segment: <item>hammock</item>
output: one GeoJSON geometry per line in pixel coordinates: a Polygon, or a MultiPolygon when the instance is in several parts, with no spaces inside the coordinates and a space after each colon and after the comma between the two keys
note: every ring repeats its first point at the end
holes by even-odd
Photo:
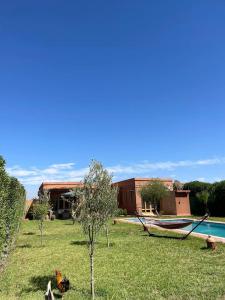
{"type": "Polygon", "coordinates": [[[150,224],[154,225],[167,229],[179,229],[183,228],[192,224],[194,222],[191,220],[169,221],[158,221],[155,220],[150,223],[150,224]]]}
{"type": "MultiPolygon", "coordinates": [[[[145,216],[143,216],[136,214],[137,217],[142,224],[145,229],[147,229],[150,237],[151,235],[147,227],[146,226],[147,224],[152,225],[153,225],[167,229],[180,229],[190,225],[195,221],[193,220],[179,220],[179,219],[176,221],[163,221],[151,219],[144,223],[141,218],[144,218],[145,220],[145,216]]],[[[208,214],[205,214],[201,220],[183,237],[180,239],[186,239],[204,220],[208,218],[208,214]]]]}

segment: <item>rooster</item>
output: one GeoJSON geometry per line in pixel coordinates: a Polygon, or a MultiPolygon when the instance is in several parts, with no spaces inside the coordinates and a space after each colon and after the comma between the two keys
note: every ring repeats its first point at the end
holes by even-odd
{"type": "Polygon", "coordinates": [[[69,281],[66,277],[62,277],[62,273],[60,271],[56,270],[55,272],[56,276],[57,287],[62,294],[69,290],[70,286],[70,282],[69,281]]]}

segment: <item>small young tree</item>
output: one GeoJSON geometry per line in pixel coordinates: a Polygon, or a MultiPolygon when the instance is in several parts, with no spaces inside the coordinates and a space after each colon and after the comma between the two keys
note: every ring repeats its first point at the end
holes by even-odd
{"type": "Polygon", "coordinates": [[[210,194],[207,190],[203,190],[203,191],[197,193],[196,196],[203,204],[205,209],[206,214],[208,211],[208,202],[210,194]]]}
{"type": "Polygon", "coordinates": [[[82,200],[83,196],[83,192],[82,188],[75,188],[68,193],[66,193],[70,195],[66,196],[63,196],[63,199],[69,203],[70,203],[71,207],[71,215],[73,224],[75,224],[76,218],[78,221],[79,217],[79,216],[81,205],[82,200]]]}
{"type": "Polygon", "coordinates": [[[48,213],[49,207],[50,209],[49,200],[49,195],[47,191],[44,191],[43,194],[40,194],[39,197],[36,202],[33,206],[33,213],[34,219],[38,220],[39,222],[38,226],[39,226],[40,233],[41,239],[41,247],[43,244],[43,238],[44,220],[45,220],[48,213]]]}
{"type": "Polygon", "coordinates": [[[89,248],[90,266],[90,272],[91,276],[90,282],[92,299],[96,298],[95,297],[94,280],[94,254],[96,239],[97,235],[102,227],[106,226],[107,222],[112,215],[115,211],[117,207],[117,188],[112,185],[112,176],[103,168],[102,164],[96,161],[92,161],[90,166],[89,173],[85,176],[84,181],[84,186],[82,189],[82,198],[80,210],[80,214],[79,218],[85,234],[87,235],[89,248]]]}
{"type": "Polygon", "coordinates": [[[158,211],[158,207],[160,203],[161,202],[159,201],[168,196],[169,192],[168,188],[162,183],[158,180],[157,180],[150,182],[146,185],[143,186],[140,191],[141,196],[143,201],[147,202],[145,203],[150,203],[154,209],[157,215],[159,215],[158,211]]]}

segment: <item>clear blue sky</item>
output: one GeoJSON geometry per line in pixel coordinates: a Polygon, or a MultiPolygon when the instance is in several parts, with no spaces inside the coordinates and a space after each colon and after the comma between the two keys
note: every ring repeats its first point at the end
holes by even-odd
{"type": "Polygon", "coordinates": [[[225,4],[224,0],[210,1],[178,1],[125,1],[22,1],[1,1],[0,20],[0,152],[6,159],[9,172],[19,177],[26,186],[29,196],[33,196],[41,180],[75,180],[81,178],[91,158],[95,158],[101,161],[115,173],[115,180],[137,176],[159,176],[176,178],[182,180],[200,179],[213,181],[225,178],[225,121],[225,4]]]}

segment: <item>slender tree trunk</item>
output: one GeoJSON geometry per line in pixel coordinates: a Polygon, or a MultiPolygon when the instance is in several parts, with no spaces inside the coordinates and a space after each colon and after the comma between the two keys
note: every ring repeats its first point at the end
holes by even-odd
{"type": "Polygon", "coordinates": [[[40,229],[41,243],[41,247],[43,244],[43,221],[40,221],[39,227],[40,229]]]}
{"type": "Polygon", "coordinates": [[[108,249],[110,245],[109,240],[109,234],[108,227],[106,224],[105,229],[106,233],[107,245],[108,249]]]}
{"type": "Polygon", "coordinates": [[[155,208],[155,212],[159,218],[159,215],[157,203],[156,202],[154,206],[155,208]]]}
{"type": "Polygon", "coordinates": [[[90,265],[90,276],[91,274],[90,282],[91,292],[92,300],[96,299],[95,298],[94,278],[94,241],[94,231],[93,226],[91,226],[89,225],[88,233],[89,235],[89,247],[90,265]]]}
{"type": "Polygon", "coordinates": [[[90,262],[91,278],[91,290],[92,300],[96,299],[95,298],[95,294],[94,283],[94,256],[92,250],[91,251],[90,258],[90,262]]]}

